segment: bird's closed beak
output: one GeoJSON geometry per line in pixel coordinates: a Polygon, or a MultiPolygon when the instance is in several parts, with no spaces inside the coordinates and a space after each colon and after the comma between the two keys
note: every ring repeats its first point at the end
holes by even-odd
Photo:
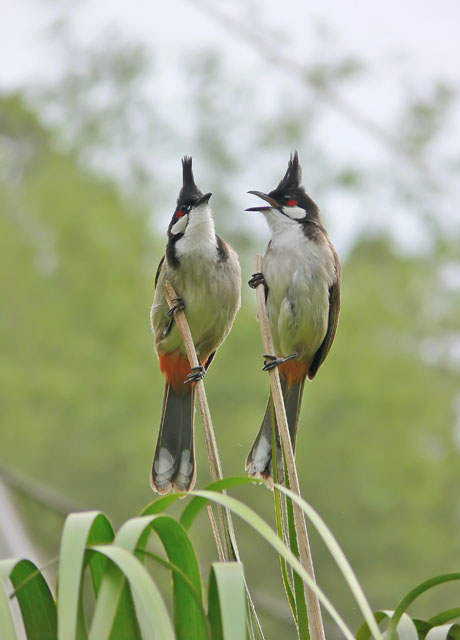
{"type": "Polygon", "coordinates": [[[268,206],[251,207],[244,210],[249,211],[254,211],[265,212],[269,211],[273,208],[279,208],[279,203],[275,199],[264,193],[259,191],[254,191],[252,190],[247,193],[253,194],[259,197],[270,204],[269,208],[268,206]]]}
{"type": "Polygon", "coordinates": [[[212,193],[206,193],[197,201],[196,202],[194,206],[197,207],[204,203],[207,203],[212,195],[212,193]]]}

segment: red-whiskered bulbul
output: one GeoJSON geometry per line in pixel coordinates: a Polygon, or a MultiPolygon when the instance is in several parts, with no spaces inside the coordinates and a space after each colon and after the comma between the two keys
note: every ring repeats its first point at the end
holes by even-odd
{"type": "MultiPolygon", "coordinates": [[[[266,304],[275,353],[265,355],[264,370],[278,367],[291,440],[294,449],[302,396],[306,378],[313,379],[329,351],[335,336],[339,316],[341,269],[338,256],[321,221],[318,207],[306,193],[301,183],[301,169],[296,151],[291,157],[285,175],[277,187],[267,194],[257,191],[248,191],[266,201],[269,206],[251,207],[246,211],[258,211],[264,214],[271,231],[271,238],[262,261],[262,273],[255,273],[248,284],[253,288],[262,282],[265,286],[266,304]]],[[[262,425],[256,437],[246,461],[246,468],[250,475],[268,478],[272,475],[271,414],[269,401],[262,425]]],[[[277,465],[282,474],[282,461],[278,434],[277,437],[277,465]]]]}
{"type": "Polygon", "coordinates": [[[172,490],[187,491],[192,489],[195,481],[194,431],[194,383],[203,377],[217,350],[228,334],[240,305],[241,275],[238,257],[235,251],[216,234],[209,202],[212,193],[203,194],[194,183],[191,157],[184,157],[182,161],[183,171],[183,183],[168,230],[168,239],[165,254],[159,264],[155,280],[155,291],[151,314],[151,322],[158,359],[165,382],[160,428],[150,478],[152,489],[162,494],[172,490]],[[183,344],[174,321],[174,309],[184,309],[201,366],[191,372],[183,344]],[[178,297],[171,311],[164,297],[164,279],[169,281],[178,297]]]}

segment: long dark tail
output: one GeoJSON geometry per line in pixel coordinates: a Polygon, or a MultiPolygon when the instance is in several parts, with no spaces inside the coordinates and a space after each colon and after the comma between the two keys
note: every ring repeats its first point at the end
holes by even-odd
{"type": "Polygon", "coordinates": [[[150,483],[153,490],[161,494],[167,493],[172,489],[178,491],[187,491],[192,489],[195,483],[194,426],[194,386],[185,384],[184,392],[179,394],[175,392],[173,387],[166,382],[164,391],[162,415],[159,433],[151,471],[150,483]]]}
{"type": "MultiPolygon", "coordinates": [[[[271,428],[271,399],[269,399],[263,421],[260,429],[255,439],[245,463],[245,467],[249,474],[254,477],[271,478],[273,474],[271,428]]],[[[304,385],[304,381],[290,386],[281,378],[281,384],[285,408],[291,440],[294,449],[298,424],[301,404],[304,385]]],[[[283,466],[282,455],[277,424],[275,419],[276,431],[277,461],[278,477],[282,482],[283,474],[283,466]]]]}

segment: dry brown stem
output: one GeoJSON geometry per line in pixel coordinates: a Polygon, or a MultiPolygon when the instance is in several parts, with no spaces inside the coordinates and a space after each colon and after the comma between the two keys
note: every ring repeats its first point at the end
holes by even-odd
{"type": "MultiPolygon", "coordinates": [[[[295,494],[301,496],[293,450],[289,433],[282,393],[278,370],[274,368],[268,372],[276,419],[285,457],[290,487],[295,494]]],[[[314,570],[305,520],[302,509],[294,502],[292,503],[301,564],[315,582],[314,570]]],[[[305,586],[306,599],[311,640],[325,640],[323,624],[318,596],[309,587],[305,586]]],[[[265,292],[263,284],[256,287],[257,314],[261,332],[264,353],[275,355],[265,302],[265,292]]],[[[254,272],[262,272],[262,255],[256,254],[254,262],[254,272]]]]}

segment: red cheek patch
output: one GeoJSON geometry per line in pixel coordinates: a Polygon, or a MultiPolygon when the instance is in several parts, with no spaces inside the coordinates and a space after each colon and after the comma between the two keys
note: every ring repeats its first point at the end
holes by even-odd
{"type": "Polygon", "coordinates": [[[289,206],[296,206],[298,204],[297,200],[291,199],[292,200],[287,201],[286,205],[289,206]]]}
{"type": "Polygon", "coordinates": [[[184,211],[180,210],[176,212],[175,217],[175,218],[179,218],[183,216],[184,215],[184,211]]]}

